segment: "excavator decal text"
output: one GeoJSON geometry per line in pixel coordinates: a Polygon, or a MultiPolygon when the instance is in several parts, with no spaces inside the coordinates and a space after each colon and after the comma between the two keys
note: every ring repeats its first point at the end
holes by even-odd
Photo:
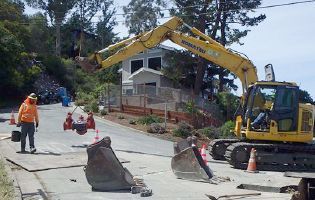
{"type": "Polygon", "coordinates": [[[182,40],[181,43],[185,45],[198,51],[204,54],[205,53],[207,52],[203,49],[191,43],[184,40],[182,40]]]}
{"type": "Polygon", "coordinates": [[[209,49],[207,50],[207,54],[213,57],[217,57],[216,58],[220,56],[221,55],[217,52],[213,50],[209,49]]]}

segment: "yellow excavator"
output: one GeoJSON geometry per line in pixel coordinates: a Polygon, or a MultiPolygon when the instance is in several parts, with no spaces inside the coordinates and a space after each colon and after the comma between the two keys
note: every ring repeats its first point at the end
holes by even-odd
{"type": "Polygon", "coordinates": [[[315,170],[315,144],[312,143],[313,139],[313,131],[315,110],[314,105],[301,103],[299,101],[299,88],[295,83],[289,82],[277,82],[274,75],[273,68],[270,64],[265,66],[266,76],[266,80],[258,81],[256,66],[247,58],[226,48],[208,36],[196,29],[184,23],[183,20],[177,17],[173,17],[168,21],[152,30],[122,41],[97,52],[88,58],[77,57],[76,60],[81,66],[90,71],[109,67],[146,49],[154,48],[163,41],[169,40],[198,55],[232,72],[240,79],[243,89],[243,94],[241,98],[241,104],[236,116],[236,124],[234,132],[238,139],[217,139],[210,142],[209,147],[209,151],[213,158],[221,160],[226,159],[233,167],[242,169],[246,168],[251,149],[256,148],[256,157],[258,169],[283,171],[288,170],[301,170],[306,171],[315,170]],[[186,26],[195,36],[190,35],[177,31],[180,26],[186,26]],[[104,52],[116,50],[113,55],[103,59],[102,55],[104,52]]]}

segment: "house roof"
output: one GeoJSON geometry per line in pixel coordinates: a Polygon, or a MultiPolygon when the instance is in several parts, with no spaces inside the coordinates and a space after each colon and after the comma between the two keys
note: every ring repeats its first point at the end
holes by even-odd
{"type": "Polygon", "coordinates": [[[133,78],[141,73],[147,72],[152,73],[158,75],[163,75],[162,72],[155,70],[154,70],[150,68],[147,68],[143,67],[141,68],[135,72],[127,79],[132,80],[133,80],[133,78]]]}
{"type": "Polygon", "coordinates": [[[175,51],[175,48],[165,45],[161,44],[160,44],[156,47],[168,50],[175,51]]]}
{"type": "Polygon", "coordinates": [[[132,84],[134,82],[131,80],[126,80],[121,82],[124,84],[132,84]]]}

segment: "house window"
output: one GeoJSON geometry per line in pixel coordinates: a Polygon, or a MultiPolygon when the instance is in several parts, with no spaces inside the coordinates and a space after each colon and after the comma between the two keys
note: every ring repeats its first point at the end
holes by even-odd
{"type": "Polygon", "coordinates": [[[146,86],[156,86],[156,82],[151,82],[149,83],[145,83],[146,86]]]}
{"type": "Polygon", "coordinates": [[[143,60],[142,59],[140,60],[132,60],[131,63],[131,74],[143,67],[143,60]]]}
{"type": "Polygon", "coordinates": [[[153,58],[148,58],[148,68],[150,68],[156,70],[161,70],[161,57],[151,57],[153,58]]]}

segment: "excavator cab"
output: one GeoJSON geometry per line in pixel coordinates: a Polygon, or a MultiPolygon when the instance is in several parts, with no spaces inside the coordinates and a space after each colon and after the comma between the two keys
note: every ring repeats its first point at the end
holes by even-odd
{"type": "Polygon", "coordinates": [[[298,97],[299,88],[293,84],[287,83],[273,82],[273,84],[266,82],[257,82],[256,84],[249,88],[245,102],[243,108],[243,127],[246,127],[250,131],[263,132],[267,132],[271,134],[276,134],[279,132],[290,132],[297,131],[298,124],[298,112],[299,108],[298,97]]]}

